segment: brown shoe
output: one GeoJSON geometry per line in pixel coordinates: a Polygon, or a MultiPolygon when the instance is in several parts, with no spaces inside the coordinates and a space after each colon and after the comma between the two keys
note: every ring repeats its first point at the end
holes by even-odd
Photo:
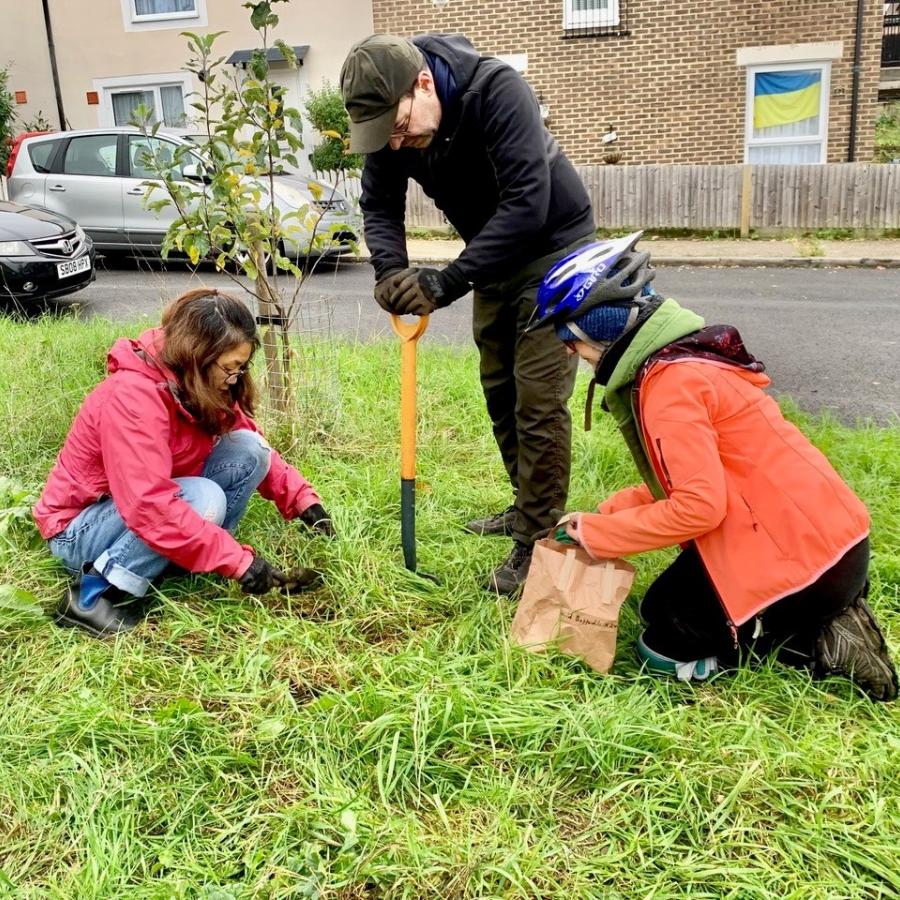
{"type": "Polygon", "coordinates": [[[876,700],[888,701],[896,698],[898,693],[898,680],[896,671],[888,654],[884,638],[871,611],[861,596],[857,597],[849,607],[825,625],[816,640],[814,671],[817,677],[835,674],[845,676],[851,679],[876,700]]]}
{"type": "Polygon", "coordinates": [[[484,518],[470,521],[464,525],[464,529],[480,536],[491,536],[495,535],[512,536],[516,515],[516,507],[512,505],[503,511],[484,518]]]}
{"type": "Polygon", "coordinates": [[[504,595],[512,595],[521,587],[527,576],[532,558],[533,546],[516,541],[508,558],[498,567],[493,571],[484,589],[504,595]]]}

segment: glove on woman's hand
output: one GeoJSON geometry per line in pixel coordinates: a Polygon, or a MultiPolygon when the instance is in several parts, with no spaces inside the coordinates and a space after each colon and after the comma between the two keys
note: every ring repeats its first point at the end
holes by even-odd
{"type": "Polygon", "coordinates": [[[280,591],[285,594],[293,594],[302,592],[319,586],[323,582],[323,577],[321,573],[312,569],[301,567],[288,570],[284,575],[284,580],[279,587],[280,591]]]}
{"type": "Polygon", "coordinates": [[[328,537],[334,537],[336,534],[331,517],[320,503],[316,503],[309,507],[301,514],[299,518],[307,527],[328,537]]]}
{"type": "Polygon", "coordinates": [[[287,577],[282,571],[273,566],[263,557],[257,553],[246,572],[237,580],[244,593],[261,595],[269,592],[275,588],[279,588],[285,584],[287,577]]]}

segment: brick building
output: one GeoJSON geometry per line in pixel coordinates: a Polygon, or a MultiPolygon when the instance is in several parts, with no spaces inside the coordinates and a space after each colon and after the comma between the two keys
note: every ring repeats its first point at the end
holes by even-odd
{"type": "Polygon", "coordinates": [[[883,3],[845,0],[771,0],[656,0],[373,0],[374,30],[409,36],[427,31],[464,33],[481,53],[504,57],[524,74],[533,87],[552,130],[574,163],[598,163],[613,150],[629,164],[673,163],[818,162],[867,161],[872,159],[882,41],[883,3]],[[857,18],[860,7],[859,72],[854,115],[854,61],[857,51],[857,18]]]}

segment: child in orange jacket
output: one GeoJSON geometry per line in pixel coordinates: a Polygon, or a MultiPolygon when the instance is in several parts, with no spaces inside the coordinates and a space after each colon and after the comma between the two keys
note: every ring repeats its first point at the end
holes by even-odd
{"type": "Polygon", "coordinates": [[[640,234],[589,245],[566,257],[549,271],[540,289],[533,327],[551,321],[568,349],[595,367],[595,382],[605,386],[604,404],[616,419],[644,481],[608,497],[594,513],[574,513],[565,520],[566,532],[595,558],[610,558],[681,544],[682,552],[649,588],[639,608],[647,627],[638,640],[638,651],[651,671],[702,680],[749,649],[758,654],[777,652],[782,660],[809,668],[815,676],[841,673],[852,678],[875,699],[888,700],[897,696],[897,676],[877,624],[865,600],[868,588],[869,518],[866,508],[818,450],[782,416],[776,402],[761,390],[770,383],[762,363],[747,352],[736,328],[706,325],[701,317],[654,293],[648,253],[634,250],[640,234]]]}

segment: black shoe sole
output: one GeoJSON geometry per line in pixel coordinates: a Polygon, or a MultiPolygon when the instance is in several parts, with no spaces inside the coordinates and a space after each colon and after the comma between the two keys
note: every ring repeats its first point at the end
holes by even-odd
{"type": "Polygon", "coordinates": [[[138,623],[129,628],[113,631],[96,629],[81,620],[70,617],[64,614],[56,613],[53,617],[54,624],[61,628],[77,628],[98,639],[105,639],[113,637],[117,635],[126,633],[134,629],[138,623]]]}

